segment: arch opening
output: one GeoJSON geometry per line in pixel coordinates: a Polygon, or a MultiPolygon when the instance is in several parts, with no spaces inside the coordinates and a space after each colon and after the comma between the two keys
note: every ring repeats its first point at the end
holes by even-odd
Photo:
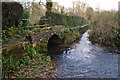
{"type": "Polygon", "coordinates": [[[60,50],[57,50],[61,48],[58,47],[61,47],[59,46],[63,44],[63,41],[62,40],[58,35],[54,34],[53,36],[49,38],[47,47],[49,55],[50,54],[58,54],[56,53],[60,50]]]}

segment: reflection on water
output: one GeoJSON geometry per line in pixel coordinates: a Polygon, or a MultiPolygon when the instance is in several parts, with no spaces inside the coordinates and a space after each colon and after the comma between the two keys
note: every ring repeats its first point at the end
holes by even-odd
{"type": "Polygon", "coordinates": [[[79,43],[74,44],[74,45],[69,48],[66,49],[60,52],[63,54],[53,55],[52,55],[58,67],[57,70],[58,68],[58,77],[61,78],[117,78],[118,76],[118,55],[117,55],[110,53],[105,52],[99,45],[95,45],[91,44],[91,43],[88,38],[89,35],[88,34],[89,31],[88,31],[84,33],[79,42],[79,43]]]}

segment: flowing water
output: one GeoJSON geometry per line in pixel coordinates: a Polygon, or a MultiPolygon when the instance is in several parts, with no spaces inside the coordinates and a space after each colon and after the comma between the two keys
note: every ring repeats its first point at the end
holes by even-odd
{"type": "Polygon", "coordinates": [[[103,48],[98,45],[94,45],[89,41],[88,36],[89,36],[88,33],[90,31],[86,31],[88,32],[85,32],[79,41],[79,43],[77,43],[68,48],[62,52],[61,53],[61,54],[56,55],[52,55],[52,56],[54,59],[57,65],[58,74],[58,78],[118,78],[118,55],[113,53],[106,52],[103,48]]]}

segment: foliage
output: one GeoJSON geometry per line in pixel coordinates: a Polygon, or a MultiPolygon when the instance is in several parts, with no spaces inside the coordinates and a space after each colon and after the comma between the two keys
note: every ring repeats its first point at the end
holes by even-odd
{"type": "Polygon", "coordinates": [[[115,47],[120,48],[120,28],[116,28],[112,29],[112,38],[114,42],[115,46],[115,47]]]}
{"type": "Polygon", "coordinates": [[[2,29],[5,30],[11,27],[12,26],[16,26],[17,27],[21,21],[22,17],[23,8],[22,7],[19,3],[15,2],[3,2],[2,5],[2,27],[3,25],[2,29]]]}
{"type": "Polygon", "coordinates": [[[31,61],[30,57],[28,56],[24,56],[26,57],[22,57],[24,58],[20,60],[20,63],[25,65],[29,65],[31,61]]]}
{"type": "Polygon", "coordinates": [[[46,61],[48,64],[51,62],[51,57],[49,56],[47,56],[46,61]]]}
{"type": "Polygon", "coordinates": [[[38,56],[38,58],[45,58],[45,54],[37,54],[38,56]]]}
{"type": "Polygon", "coordinates": [[[36,55],[32,61],[33,62],[29,64],[31,65],[24,66],[26,67],[23,66],[20,71],[19,71],[15,73],[15,77],[20,78],[44,78],[44,76],[49,77],[51,77],[50,74],[54,74],[55,72],[55,68],[53,64],[52,65],[50,56],[46,56],[45,54],[36,54],[36,55]],[[47,74],[44,74],[45,73],[47,74]]]}
{"type": "MultiPolygon", "coordinates": [[[[50,20],[49,24],[52,25],[62,25],[71,27],[80,26],[86,24],[87,22],[84,18],[77,16],[68,16],[56,13],[50,12],[46,12],[46,14],[45,18],[48,18],[50,20]]],[[[44,22],[40,22],[39,24],[43,23],[44,22]]]]}
{"type": "Polygon", "coordinates": [[[39,53],[47,53],[47,43],[49,42],[45,41],[41,41],[40,44],[37,45],[37,47],[35,47],[36,51],[37,49],[39,53]]]}
{"type": "Polygon", "coordinates": [[[30,44],[26,44],[28,45],[23,45],[24,50],[26,51],[28,56],[30,56],[30,58],[34,57],[36,53],[36,51],[34,47],[30,44]]]}
{"type": "Polygon", "coordinates": [[[113,29],[110,31],[105,33],[101,32],[96,32],[98,33],[94,32],[90,33],[90,38],[93,42],[94,41],[94,43],[100,43],[104,45],[113,47],[114,48],[118,48],[119,50],[120,44],[119,46],[120,42],[119,40],[120,38],[120,31],[119,30],[120,28],[115,28],[117,29],[113,29]],[[94,38],[95,40],[93,40],[94,38]],[[94,34],[94,35],[93,36],[93,34],[94,34]]]}
{"type": "Polygon", "coordinates": [[[51,11],[52,10],[53,2],[46,2],[46,7],[48,11],[51,11]]]}
{"type": "MultiPolygon", "coordinates": [[[[46,72],[47,72],[46,76],[49,77],[51,76],[48,74],[53,74],[55,73],[54,69],[55,69],[52,63],[52,61],[51,57],[46,55],[45,52],[47,52],[47,41],[41,41],[40,44],[22,44],[21,48],[22,47],[25,50],[23,58],[19,60],[18,58],[17,61],[14,57],[16,56],[14,54],[10,54],[6,56],[4,54],[3,59],[3,76],[4,74],[3,78],[9,78],[7,77],[12,78],[12,77],[16,78],[29,78],[38,77],[37,75],[39,74],[43,75],[45,71],[46,72]],[[32,66],[27,68],[26,68],[27,66],[32,66]],[[38,70],[37,72],[34,70],[38,70]],[[12,75],[11,73],[12,71],[12,75]],[[23,71],[24,70],[26,71],[23,71]]],[[[43,77],[44,76],[39,76],[39,77],[43,77]]]]}
{"type": "MultiPolygon", "coordinates": [[[[28,11],[24,11],[22,15],[23,17],[23,19],[30,19],[30,15],[28,11]]],[[[29,20],[22,20],[22,27],[25,27],[31,25],[29,20]]]]}
{"type": "Polygon", "coordinates": [[[7,30],[3,30],[2,33],[2,42],[4,42],[4,43],[8,41],[8,34],[7,30]]]}
{"type": "Polygon", "coordinates": [[[11,72],[12,74],[15,70],[19,70],[20,69],[19,64],[20,66],[20,62],[15,60],[14,61],[13,55],[8,55],[10,56],[6,56],[2,57],[2,65],[3,69],[2,67],[3,74],[2,72],[3,76],[4,77],[10,74],[11,72]]]}
{"type": "MultiPolygon", "coordinates": [[[[11,24],[15,24],[11,22],[11,23],[9,22],[7,23],[11,25],[4,24],[4,18],[3,21],[3,29],[1,35],[2,33],[2,42],[6,43],[9,39],[18,38],[22,37],[22,35],[23,37],[25,33],[25,29],[24,31],[21,27],[17,27],[16,25],[12,26],[11,24]],[[4,27],[7,26],[6,28],[4,27]]],[[[29,17],[28,13],[29,14],[28,12],[24,11],[23,16],[23,18],[28,18],[29,17]]],[[[30,24],[28,21],[23,21],[23,26],[26,26],[30,24]]],[[[11,3],[8,5],[12,5],[16,3],[11,3]]],[[[2,3],[5,5],[7,5],[7,3],[2,3]]],[[[7,17],[6,20],[9,20],[7,17]]],[[[16,14],[12,15],[13,16],[16,14]]],[[[3,10],[3,12],[4,12],[4,11],[3,10]]],[[[11,13],[12,13],[12,12],[11,11],[11,13]]],[[[4,17],[4,16],[3,15],[3,17],[4,17]]],[[[8,17],[9,17],[9,16],[8,15],[8,17]]],[[[13,19],[13,21],[14,21],[14,20],[13,19]]],[[[5,21],[5,23],[6,23],[6,22],[5,21]]]]}
{"type": "Polygon", "coordinates": [[[94,12],[95,16],[94,17],[94,23],[92,25],[94,26],[91,26],[90,39],[91,39],[93,43],[99,43],[105,46],[108,46],[113,48],[114,49],[119,49],[120,39],[119,41],[120,37],[119,38],[120,31],[119,33],[120,28],[118,26],[117,19],[118,21],[117,17],[118,15],[116,11],[105,11],[101,12],[94,12]]]}
{"type": "Polygon", "coordinates": [[[10,39],[17,38],[19,38],[23,36],[24,35],[24,31],[20,28],[13,26],[11,27],[6,30],[2,30],[2,34],[1,32],[2,36],[2,42],[5,43],[10,39]],[[22,34],[22,35],[21,36],[21,34],[22,34]]]}
{"type": "Polygon", "coordinates": [[[62,33],[61,37],[64,41],[64,44],[70,44],[76,40],[76,39],[80,38],[83,33],[87,30],[86,28],[82,28],[78,26],[78,27],[71,28],[67,28],[63,34],[62,33]]]}

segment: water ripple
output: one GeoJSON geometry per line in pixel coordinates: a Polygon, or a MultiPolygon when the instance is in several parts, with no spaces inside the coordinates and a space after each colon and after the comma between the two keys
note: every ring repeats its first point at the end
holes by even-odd
{"type": "Polygon", "coordinates": [[[117,55],[110,53],[104,51],[103,48],[98,45],[94,45],[89,41],[88,36],[89,36],[88,33],[90,31],[88,31],[84,33],[79,42],[79,43],[73,45],[70,49],[63,51],[63,54],[56,55],[52,56],[55,58],[56,63],[58,66],[58,73],[59,71],[58,76],[60,78],[117,78],[118,76],[118,55],[117,55]]]}

